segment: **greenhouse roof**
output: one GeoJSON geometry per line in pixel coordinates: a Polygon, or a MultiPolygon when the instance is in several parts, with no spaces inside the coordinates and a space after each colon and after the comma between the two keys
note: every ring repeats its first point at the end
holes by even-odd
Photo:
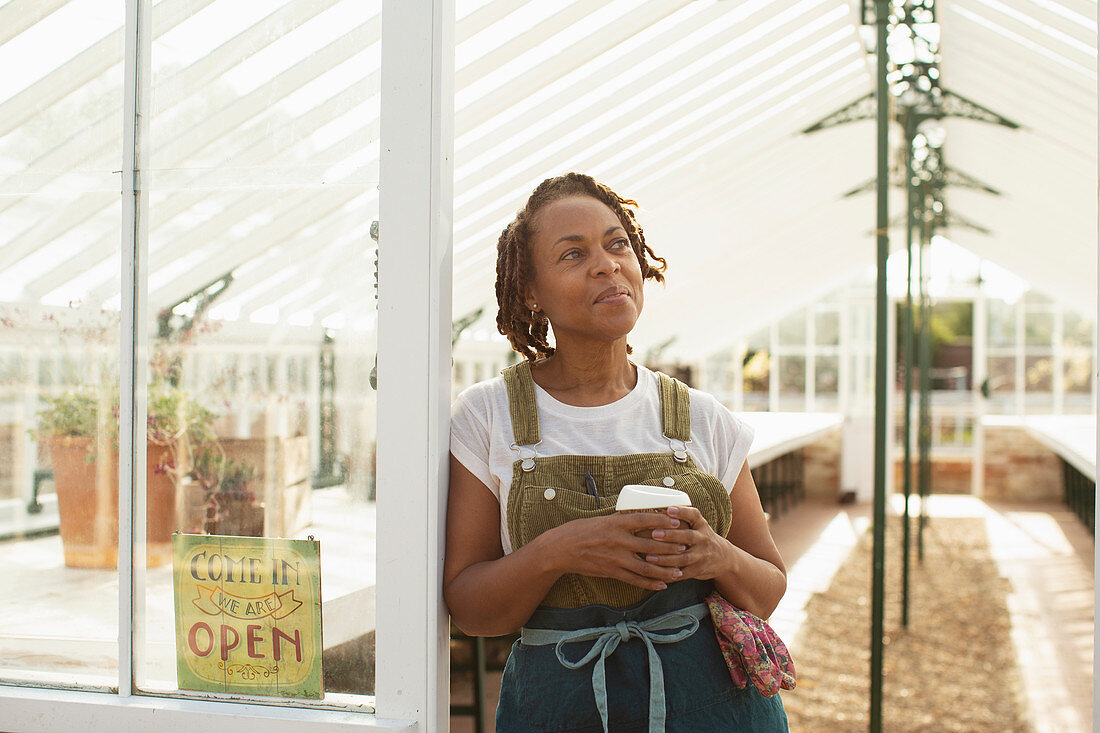
{"type": "MultiPolygon", "coordinates": [[[[670,349],[687,358],[707,355],[874,267],[874,192],[844,197],[874,177],[875,131],[870,119],[803,135],[803,129],[869,94],[875,86],[856,1],[841,0],[580,0],[552,3],[511,0],[457,0],[455,42],[454,317],[485,308],[480,326],[492,328],[495,246],[498,234],[539,180],[569,170],[587,171],[638,203],[648,242],[669,262],[667,287],[650,287],[635,346],[674,341],[670,349]]],[[[371,220],[377,218],[380,2],[323,0],[307,3],[162,0],[154,5],[149,177],[150,302],[155,309],[171,306],[227,272],[234,280],[213,313],[221,318],[304,325],[370,324],[373,309],[371,220]]],[[[947,193],[955,223],[941,234],[1081,312],[1096,312],[1097,5],[1090,0],[939,0],[942,87],[1021,126],[1017,130],[967,119],[946,119],[945,157],[952,169],[1001,193],[954,186],[947,193]]],[[[118,172],[121,146],[122,10],[101,11],[93,0],[10,1],[0,5],[0,66],[22,69],[0,83],[0,292],[8,302],[118,307],[119,299],[118,172]]],[[[904,212],[898,189],[890,194],[894,220],[904,212]]],[[[904,246],[901,227],[891,233],[892,248],[904,246]]]]}

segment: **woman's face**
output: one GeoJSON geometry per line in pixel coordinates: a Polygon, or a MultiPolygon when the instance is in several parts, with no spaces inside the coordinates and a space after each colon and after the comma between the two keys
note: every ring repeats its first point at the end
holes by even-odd
{"type": "Polygon", "coordinates": [[[535,304],[549,319],[558,342],[571,336],[612,340],[625,337],[635,325],[643,306],[642,277],[640,266],[627,234],[615,213],[601,201],[588,196],[579,195],[557,200],[545,206],[536,215],[530,244],[535,276],[527,288],[527,306],[533,308],[535,304]]]}

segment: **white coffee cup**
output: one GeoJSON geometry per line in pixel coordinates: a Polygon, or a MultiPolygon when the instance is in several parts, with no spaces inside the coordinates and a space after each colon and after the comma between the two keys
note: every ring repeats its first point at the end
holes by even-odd
{"type": "Polygon", "coordinates": [[[655,486],[632,484],[623,487],[619,493],[616,505],[616,511],[624,512],[629,511],[647,511],[660,512],[671,506],[692,506],[690,498],[686,493],[680,490],[661,486],[655,486]]]}

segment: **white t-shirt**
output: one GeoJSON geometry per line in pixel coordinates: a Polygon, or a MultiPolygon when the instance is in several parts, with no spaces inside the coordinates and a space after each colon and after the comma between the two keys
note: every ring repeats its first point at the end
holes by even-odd
{"type": "MultiPolygon", "coordinates": [[[[540,457],[560,455],[622,455],[671,452],[668,439],[662,433],[658,377],[653,371],[637,365],[638,382],[631,392],[611,404],[593,407],[577,407],[560,402],[536,384],[535,391],[541,441],[533,451],[540,457]]],[[[532,449],[512,449],[514,439],[506,386],[502,376],[475,384],[460,393],[452,407],[450,450],[457,460],[492,491],[501,506],[501,539],[505,554],[512,551],[507,525],[506,510],[515,460],[530,455],[532,449]]],[[[730,491],[747,457],[754,432],[710,394],[690,388],[691,440],[686,449],[699,469],[718,478],[730,491]]]]}

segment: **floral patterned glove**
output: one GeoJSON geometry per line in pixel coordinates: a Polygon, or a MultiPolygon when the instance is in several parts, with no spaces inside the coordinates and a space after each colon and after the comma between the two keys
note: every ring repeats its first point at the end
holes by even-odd
{"type": "Polygon", "coordinates": [[[710,611],[720,648],[734,683],[739,689],[745,688],[750,680],[765,697],[774,696],[781,689],[794,689],[796,684],[794,665],[786,646],[767,622],[734,606],[717,592],[713,592],[704,599],[710,611]]]}

